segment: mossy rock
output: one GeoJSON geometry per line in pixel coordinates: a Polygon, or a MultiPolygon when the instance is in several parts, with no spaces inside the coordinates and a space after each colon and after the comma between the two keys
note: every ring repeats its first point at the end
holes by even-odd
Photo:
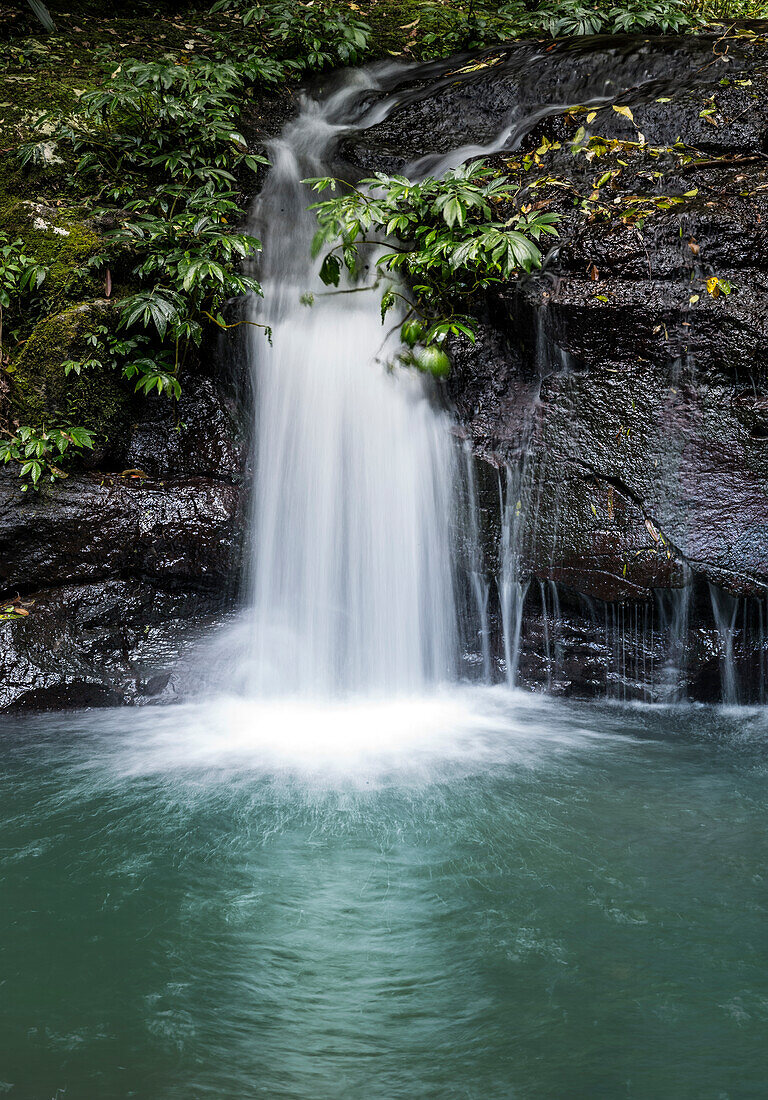
{"type": "Polygon", "coordinates": [[[39,263],[46,267],[48,273],[40,290],[53,308],[60,308],[71,301],[78,301],[89,295],[98,293],[98,281],[84,266],[89,257],[100,252],[101,242],[99,235],[80,221],[65,217],[59,210],[31,201],[10,201],[0,207],[0,229],[12,239],[21,238],[27,251],[33,254],[39,263]]]}
{"type": "Polygon", "coordinates": [[[130,417],[131,395],[127,385],[116,372],[106,367],[65,375],[63,364],[66,360],[82,358],[86,351],[85,336],[98,324],[110,324],[115,316],[112,304],[106,301],[83,304],[47,318],[38,324],[19,355],[9,368],[10,391],[9,398],[13,416],[20,423],[34,426],[67,424],[89,428],[103,438],[113,439],[126,429],[130,417]]]}

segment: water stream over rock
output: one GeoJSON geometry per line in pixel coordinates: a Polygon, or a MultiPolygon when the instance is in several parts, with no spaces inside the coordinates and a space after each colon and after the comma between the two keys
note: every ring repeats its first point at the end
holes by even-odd
{"type": "Polygon", "coordinates": [[[132,484],[117,473],[73,475],[44,508],[21,495],[11,472],[0,473],[0,568],[5,589],[35,601],[30,620],[0,624],[0,705],[32,708],[170,700],[237,682],[238,691],[268,696],[415,693],[457,680],[499,681],[554,693],[652,701],[765,701],[768,663],[768,452],[766,445],[768,191],[762,157],[768,140],[765,62],[746,39],[732,42],[726,60],[702,39],[596,39],[554,46],[520,43],[427,65],[383,64],[319,86],[269,147],[273,165],[253,209],[254,227],[264,240],[264,298],[250,318],[272,326],[272,347],[254,329],[245,354],[189,380],[179,410],[184,436],[155,405],[131,430],[115,469],[141,467],[148,479],[132,484]],[[392,365],[397,343],[378,320],[376,295],[347,284],[339,295],[322,292],[310,251],[313,223],[301,178],[327,172],[357,180],[374,170],[440,173],[469,156],[530,157],[545,136],[553,148],[545,167],[576,189],[594,187],[597,165],[571,153],[574,134],[590,125],[608,140],[627,142],[625,173],[610,184],[612,202],[674,194],[678,203],[638,226],[584,217],[571,198],[560,204],[562,234],[543,272],[494,291],[477,304],[478,342],[454,341],[452,377],[440,386],[392,365]],[[234,606],[245,591],[248,623],[234,634],[223,667],[188,644],[234,606]],[[244,366],[254,374],[255,416],[245,432],[244,366]],[[713,299],[702,282],[713,274],[732,281],[734,293],[713,299]],[[715,89],[723,121],[716,126],[702,117],[701,102],[715,89]],[[697,156],[683,164],[670,149],[680,135],[697,156]],[[650,174],[641,163],[639,135],[656,150],[650,174]]]}
{"type": "Polygon", "coordinates": [[[310,252],[315,226],[310,191],[300,180],[325,173],[328,146],[358,110],[363,90],[357,82],[320,103],[310,101],[270,151],[273,168],[255,210],[256,229],[267,239],[263,276],[266,305],[256,315],[273,330],[271,347],[256,329],[249,346],[255,362],[256,436],[252,582],[254,691],[322,694],[340,691],[412,691],[456,676],[458,661],[458,620],[454,584],[454,519],[458,508],[456,448],[447,414],[439,409],[437,394],[419,374],[392,365],[395,350],[382,327],[377,295],[352,284],[317,295],[310,307],[301,300],[321,286],[310,252]]]}
{"type": "MultiPolygon", "coordinates": [[[[683,1100],[751,1100],[766,1093],[767,952],[766,708],[644,704],[766,699],[765,460],[756,417],[733,376],[745,340],[760,372],[760,318],[738,296],[691,311],[677,219],[660,218],[653,261],[673,267],[651,280],[633,234],[564,241],[554,269],[487,300],[476,345],[456,342],[447,386],[391,365],[395,345],[381,324],[375,293],[319,293],[303,176],[416,163],[415,172],[506,141],[573,98],[633,89],[644,129],[679,124],[656,99],[666,70],[689,76],[711,56],[711,44],[662,42],[587,45],[542,57],[537,45],[502,52],[497,73],[460,61],[425,67],[381,66],[304,105],[270,150],[273,166],[253,211],[264,245],[264,302],[248,302],[246,318],[272,326],[273,344],[251,328],[246,357],[254,378],[253,491],[247,499],[220,377],[193,381],[184,408],[199,450],[170,453],[155,420],[139,425],[129,444],[154,475],[138,485],[107,475],[70,477],[54,499],[29,501],[0,474],[0,560],[7,584],[23,587],[34,613],[0,627],[3,707],[103,707],[54,715],[0,714],[0,975],[0,1093],[14,1097],[315,1100],[683,1100]],[[586,274],[584,259],[600,247],[606,285],[586,274]],[[245,559],[244,608],[231,594],[245,559]],[[600,704],[552,698],[566,693],[608,697],[600,704]],[[180,705],[118,709],[114,703],[173,701],[180,705]],[[690,329],[697,355],[679,354],[690,329]]],[[[768,195],[733,221],[755,243],[768,220],[768,195]]],[[[703,243],[710,207],[688,214],[703,243]]]]}

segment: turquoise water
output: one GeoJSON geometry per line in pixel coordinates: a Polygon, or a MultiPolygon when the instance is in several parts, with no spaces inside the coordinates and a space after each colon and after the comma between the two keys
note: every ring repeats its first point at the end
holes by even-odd
{"type": "Polygon", "coordinates": [[[290,1098],[296,1100],[428,1098],[758,1098],[768,1094],[768,835],[766,830],[768,722],[761,712],[626,709],[567,705],[490,690],[396,704],[341,707],[217,705],[3,720],[0,945],[0,1094],[15,1098],[290,1098]]]}

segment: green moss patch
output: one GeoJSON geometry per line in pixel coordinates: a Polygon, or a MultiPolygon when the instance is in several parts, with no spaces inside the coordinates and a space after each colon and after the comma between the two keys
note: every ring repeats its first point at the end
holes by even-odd
{"type": "Polygon", "coordinates": [[[92,302],[83,304],[47,318],[38,324],[20,354],[9,368],[10,388],[9,398],[13,416],[21,423],[35,426],[71,424],[84,427],[108,437],[124,428],[128,422],[131,396],[127,386],[116,373],[107,368],[83,371],[81,375],[65,374],[62,364],[67,360],[85,353],[85,337],[95,325],[111,319],[112,310],[109,302],[92,302]]]}
{"type": "Polygon", "coordinates": [[[12,239],[19,237],[23,239],[26,249],[48,270],[42,291],[52,310],[61,308],[69,302],[79,300],[99,292],[94,277],[84,266],[89,257],[99,251],[100,240],[97,234],[82,223],[62,216],[61,212],[41,204],[29,201],[10,201],[0,209],[0,228],[12,239]]]}

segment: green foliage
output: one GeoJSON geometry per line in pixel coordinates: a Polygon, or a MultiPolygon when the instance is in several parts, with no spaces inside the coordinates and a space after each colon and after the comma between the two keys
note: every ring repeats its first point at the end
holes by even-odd
{"type": "Polygon", "coordinates": [[[19,328],[28,330],[29,322],[42,315],[89,296],[98,291],[98,285],[88,267],[91,257],[99,248],[99,239],[94,230],[83,224],[81,211],[65,210],[22,199],[0,209],[0,230],[12,240],[22,239],[26,257],[41,270],[45,270],[45,277],[31,296],[23,296],[23,323],[19,328]]]}
{"type": "Polygon", "coordinates": [[[194,186],[209,184],[230,187],[240,166],[255,172],[264,159],[249,154],[245,138],[235,127],[246,78],[236,65],[197,57],[186,64],[127,60],[117,67],[103,86],[81,95],[76,109],[59,127],[56,137],[68,141],[77,157],[77,172],[102,185],[102,194],[119,203],[146,193],[148,182],[172,181],[194,186]]]}
{"type": "Polygon", "coordinates": [[[248,234],[232,232],[230,225],[242,216],[233,191],[215,190],[210,183],[187,194],[179,207],[182,188],[167,188],[158,196],[153,210],[140,212],[141,204],[130,204],[129,209],[138,211],[109,236],[127,247],[134,260],[133,274],[146,286],[121,300],[119,327],[129,332],[138,329],[153,330],[166,352],[171,345],[174,350],[172,370],[167,356],[157,355],[153,372],[148,351],[138,361],[125,363],[127,377],[137,376],[136,389],[148,392],[153,388],[178,395],[178,383],[169,380],[179,366],[179,347],[200,346],[204,319],[226,328],[222,312],[227,300],[249,293],[261,294],[259,282],[237,271],[236,265],[259,250],[259,240],[248,234]]]}
{"type": "Polygon", "coordinates": [[[24,242],[19,239],[12,241],[4,233],[0,232],[0,306],[6,308],[10,307],[12,299],[33,293],[39,288],[46,276],[46,269],[37,262],[35,258],[26,254],[24,242]]]}
{"type": "MultiPolygon", "coordinates": [[[[314,205],[319,224],[313,247],[316,255],[330,244],[319,273],[326,285],[338,286],[343,266],[354,276],[365,267],[361,250],[385,247],[375,262],[379,272],[404,279],[414,296],[408,308],[425,320],[424,330],[406,326],[403,341],[413,347],[419,340],[428,347],[443,341],[449,333],[473,335],[473,321],[455,312],[454,302],[466,306],[484,289],[541,266],[542,256],[538,243],[544,237],[555,235],[558,215],[514,207],[517,191],[507,176],[487,166],[480,160],[448,172],[443,180],[428,178],[416,184],[403,177],[379,174],[347,192],[314,205]],[[387,238],[397,236],[399,244],[393,247],[387,238]]],[[[389,279],[382,280],[382,317],[402,296],[389,279]]],[[[319,193],[338,183],[331,178],[308,180],[319,193]]],[[[436,374],[441,372],[442,362],[434,359],[436,374]]]]}
{"type": "Polygon", "coordinates": [[[729,22],[737,20],[754,19],[768,19],[768,5],[765,0],[693,0],[689,7],[706,22],[729,22]]]}
{"type": "Polygon", "coordinates": [[[6,375],[10,390],[9,396],[17,422],[34,426],[71,424],[84,426],[102,436],[120,435],[128,425],[130,399],[125,386],[109,360],[101,368],[96,362],[101,358],[87,342],[88,335],[102,326],[115,327],[117,311],[114,306],[103,302],[88,304],[84,303],[44,318],[36,324],[31,334],[15,354],[6,375]],[[86,370],[67,372],[64,363],[89,359],[94,360],[86,370]]]}
{"type": "Polygon", "coordinates": [[[424,347],[405,358],[406,363],[412,359],[414,365],[423,372],[431,374],[434,378],[446,378],[450,372],[450,360],[444,351],[434,343],[424,347]]]}
{"type": "Polygon", "coordinates": [[[29,304],[44,281],[47,273],[46,268],[39,264],[35,257],[26,252],[24,242],[20,239],[12,240],[4,233],[0,231],[0,366],[3,361],[3,335],[5,310],[18,315],[23,304],[29,304]]]}
{"type": "MultiPolygon", "coordinates": [[[[554,38],[595,34],[630,33],[680,33],[700,26],[705,19],[691,0],[624,0],[616,4],[591,3],[587,0],[552,0],[532,5],[521,0],[514,0],[498,5],[477,0],[466,0],[455,4],[429,3],[420,6],[415,51],[419,57],[443,57],[462,50],[479,48],[515,38],[547,35],[554,38]]],[[[733,4],[755,6],[754,0],[700,0],[702,7],[733,4]]]]}
{"type": "Polygon", "coordinates": [[[35,489],[39,488],[40,482],[53,482],[67,476],[58,464],[68,452],[82,452],[93,447],[93,434],[84,428],[78,427],[57,428],[36,430],[28,425],[16,429],[15,433],[8,433],[9,439],[0,440],[0,462],[7,464],[13,461],[19,465],[19,476],[26,481],[21,490],[26,491],[30,485],[35,489]]]}
{"type": "Polygon", "coordinates": [[[222,312],[227,300],[249,293],[262,293],[257,281],[234,270],[233,265],[259,250],[257,238],[229,230],[228,219],[236,220],[242,214],[231,192],[212,192],[207,188],[199,188],[189,194],[181,207],[174,206],[178,196],[161,191],[151,212],[139,212],[147,205],[139,199],[128,207],[138,211],[109,235],[108,240],[119,243],[132,259],[134,276],[143,286],[116,302],[118,335],[112,334],[102,325],[86,335],[87,354],[80,359],[63,363],[66,374],[108,366],[121,369],[126,378],[135,380],[135,390],[147,394],[154,390],[178,398],[182,390],[177,376],[186,350],[202,341],[204,319],[226,328],[222,312]]]}
{"type": "MultiPolygon", "coordinates": [[[[307,71],[360,62],[367,48],[371,29],[344,4],[279,0],[261,5],[230,2],[216,4],[214,10],[240,9],[247,34],[238,41],[218,32],[207,36],[206,54],[147,61],[131,59],[112,61],[101,85],[80,93],[65,118],[52,113],[39,117],[31,140],[14,154],[24,170],[52,162],[52,148],[75,162],[75,179],[104,206],[95,215],[116,224],[99,253],[90,255],[80,269],[93,281],[103,280],[109,297],[115,271],[129,286],[118,290],[112,331],[96,324],[62,362],[63,378],[96,386],[112,368],[134,382],[136,391],[180,396],[180,375],[191,349],[199,347],[207,324],[227,329],[224,313],[227,301],[249,293],[262,293],[257,281],[242,271],[242,265],[261,248],[257,238],[234,229],[243,219],[238,193],[253,190],[253,177],[266,160],[250,150],[237,124],[250,84],[278,85],[307,71]]],[[[31,404],[49,406],[48,392],[59,387],[47,381],[22,398],[31,404]]]]}
{"type": "Polygon", "coordinates": [[[178,398],[182,392],[177,376],[177,367],[170,350],[153,348],[151,338],[140,333],[129,336],[112,332],[106,325],[98,325],[84,337],[85,354],[76,360],[67,360],[62,365],[66,377],[72,373],[78,376],[83,372],[99,372],[105,369],[120,369],[125,378],[136,379],[135,390],[147,394],[154,390],[178,398]]]}
{"type": "Polygon", "coordinates": [[[621,4],[609,6],[583,4],[582,0],[560,0],[554,4],[537,8],[530,21],[554,37],[610,33],[643,33],[647,32],[676,34],[696,26],[701,22],[683,0],[624,0],[621,4]]]}
{"type": "Polygon", "coordinates": [[[467,6],[449,7],[439,3],[427,3],[420,6],[419,31],[416,52],[421,58],[444,57],[463,50],[473,49],[518,37],[528,30],[528,13],[524,3],[520,0],[500,7],[482,8],[477,4],[471,3],[467,6]]]}
{"type": "Polygon", "coordinates": [[[327,68],[359,64],[367,52],[372,29],[366,22],[355,16],[349,6],[335,3],[330,0],[314,0],[304,3],[299,0],[268,0],[264,3],[254,4],[248,0],[219,0],[213,5],[212,12],[236,9],[241,11],[244,25],[262,33],[267,47],[292,60],[296,66],[309,70],[322,70],[327,68]]]}
{"type": "Polygon", "coordinates": [[[77,158],[77,173],[89,179],[104,200],[120,204],[119,210],[102,209],[96,213],[118,220],[117,228],[107,234],[107,251],[90,259],[90,267],[107,272],[115,263],[128,268],[135,290],[117,301],[118,325],[127,338],[107,344],[96,331],[87,337],[95,354],[65,362],[66,375],[109,362],[135,383],[136,390],[147,394],[153,390],[176,397],[180,394],[179,370],[190,348],[200,346],[206,321],[226,328],[222,313],[228,299],[261,291],[258,283],[237,268],[261,247],[256,237],[232,230],[244,215],[238,201],[236,173],[254,174],[265,159],[250,152],[245,138],[235,127],[246,79],[236,66],[199,58],[187,64],[127,61],[114,70],[104,86],[81,97],[75,112],[60,125],[57,138],[68,143],[77,158]]]}

